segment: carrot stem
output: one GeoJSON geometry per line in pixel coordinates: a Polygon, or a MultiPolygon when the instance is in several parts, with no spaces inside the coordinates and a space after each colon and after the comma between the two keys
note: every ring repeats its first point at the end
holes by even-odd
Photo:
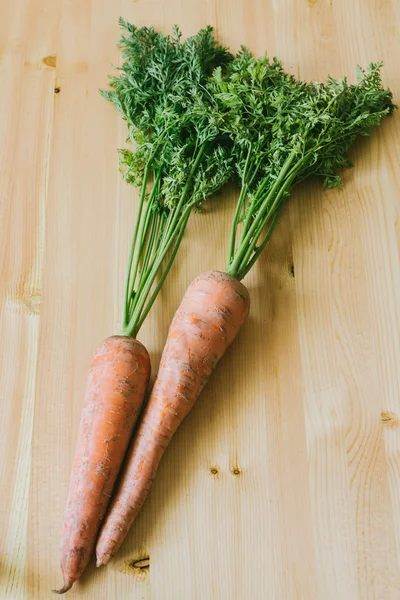
{"type": "Polygon", "coordinates": [[[150,165],[150,160],[146,165],[144,172],[143,180],[140,197],[138,212],[133,234],[127,268],[125,287],[125,298],[123,320],[122,328],[124,328],[128,319],[129,304],[131,295],[132,264],[134,255],[141,217],[142,212],[145,199],[147,182],[148,180],[150,165]]]}
{"type": "Polygon", "coordinates": [[[241,189],[239,198],[237,204],[230,235],[230,240],[228,256],[228,265],[233,261],[235,253],[235,248],[237,233],[237,229],[247,191],[247,186],[243,185],[241,189]]]}
{"type": "Polygon", "coordinates": [[[293,165],[298,150],[293,149],[283,166],[279,175],[268,193],[261,202],[261,207],[255,219],[237,249],[235,258],[227,268],[226,272],[233,277],[241,279],[249,271],[248,264],[257,248],[257,243],[262,232],[266,224],[273,215],[281,200],[289,190],[297,174],[309,157],[310,152],[303,156],[293,165]]]}
{"type": "Polygon", "coordinates": [[[243,270],[239,274],[238,279],[240,280],[244,278],[251,269],[264,249],[272,234],[272,233],[276,226],[285,203],[286,202],[281,202],[276,211],[272,221],[264,238],[261,243],[257,248],[254,253],[251,259],[243,270]]]}
{"type": "Polygon", "coordinates": [[[186,203],[195,174],[207,145],[206,140],[200,146],[195,157],[186,182],[177,205],[171,212],[167,220],[161,242],[145,273],[140,277],[136,292],[132,302],[129,321],[125,322],[122,331],[124,335],[136,337],[139,330],[145,318],[154,302],[171,267],[184,233],[191,210],[199,201],[186,203]],[[172,247],[172,254],[151,297],[148,299],[153,284],[162,266],[163,262],[172,247]]]}
{"type": "Polygon", "coordinates": [[[142,272],[146,271],[150,257],[152,253],[153,248],[157,230],[159,222],[159,215],[155,211],[151,211],[150,216],[150,220],[151,224],[149,238],[147,244],[146,252],[143,261],[141,268],[142,272]]]}
{"type": "Polygon", "coordinates": [[[180,199],[178,203],[177,209],[167,231],[167,236],[173,232],[175,226],[180,213],[188,194],[193,177],[196,171],[201,160],[203,154],[206,147],[207,142],[203,142],[200,147],[198,151],[191,169],[187,180],[182,192],[180,199]]]}
{"type": "Polygon", "coordinates": [[[142,312],[137,324],[137,328],[140,329],[158,294],[170,270],[175,258],[177,253],[184,234],[187,222],[190,215],[190,211],[187,211],[187,214],[184,220],[183,226],[181,228],[170,257],[168,262],[158,283],[153,293],[142,312]]]}
{"type": "MultiPolygon", "coordinates": [[[[158,174],[148,199],[145,214],[140,228],[139,237],[139,243],[135,253],[135,260],[132,272],[131,280],[130,284],[128,302],[132,299],[133,292],[137,277],[140,261],[142,254],[143,247],[148,229],[149,221],[153,206],[153,202],[155,198],[158,187],[159,179],[162,174],[158,174]]],[[[135,244],[136,244],[137,237],[136,235],[135,244]]],[[[147,192],[144,189],[144,194],[147,192]]]]}

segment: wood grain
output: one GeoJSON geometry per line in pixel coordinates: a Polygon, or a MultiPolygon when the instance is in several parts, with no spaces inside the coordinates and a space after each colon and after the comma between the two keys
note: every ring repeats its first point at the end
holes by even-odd
{"type": "MultiPolygon", "coordinates": [[[[298,188],[266,251],[246,281],[252,297],[251,317],[168,449],[150,496],[118,556],[106,569],[88,568],[81,583],[68,594],[70,598],[137,600],[400,600],[400,116],[396,114],[372,137],[353,148],[355,169],[344,174],[344,191],[325,191],[310,182],[298,188]]],[[[167,31],[177,22],[188,36],[207,23],[215,25],[219,39],[235,49],[243,42],[259,53],[277,54],[292,72],[308,79],[354,74],[354,64],[384,59],[384,78],[400,103],[400,3],[396,0],[191,0],[119,0],[114,2],[78,0],[14,0],[0,5],[0,268],[1,420],[0,599],[44,600],[61,581],[58,563],[59,536],[89,360],[100,339],[118,330],[126,259],[136,208],[136,195],[118,177],[116,148],[124,142],[124,132],[116,112],[97,94],[117,60],[118,16],[167,31]]],[[[151,353],[154,375],[171,318],[188,283],[202,270],[224,267],[227,235],[235,190],[230,186],[200,214],[193,217],[176,263],[140,337],[151,353]]]]}

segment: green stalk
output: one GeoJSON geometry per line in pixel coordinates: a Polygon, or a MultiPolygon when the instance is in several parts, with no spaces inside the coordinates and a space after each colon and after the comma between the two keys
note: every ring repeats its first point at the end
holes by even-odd
{"type": "MultiPolygon", "coordinates": [[[[282,186],[264,217],[261,221],[256,231],[252,241],[249,245],[239,265],[238,270],[238,274],[246,269],[247,264],[256,248],[256,245],[259,239],[266,224],[271,217],[279,206],[279,203],[287,189],[289,188],[293,181],[295,174],[288,178],[282,186]]],[[[270,205],[270,200],[267,195],[266,205],[270,205]]]]}
{"type": "Polygon", "coordinates": [[[129,291],[129,298],[132,298],[132,296],[137,277],[140,261],[142,253],[143,247],[148,229],[148,225],[152,210],[154,198],[157,192],[159,180],[161,176],[161,173],[158,173],[151,192],[147,202],[146,210],[144,219],[141,224],[141,227],[139,237],[139,245],[136,253],[134,265],[132,270],[132,274],[130,286],[129,291]]]}
{"type": "Polygon", "coordinates": [[[159,223],[159,215],[152,210],[151,222],[151,227],[148,241],[145,256],[141,267],[141,271],[146,272],[149,260],[152,253],[153,248],[156,237],[156,233],[159,223]]]}
{"type": "Polygon", "coordinates": [[[187,196],[194,175],[197,169],[205,149],[208,141],[204,141],[201,145],[197,153],[197,155],[192,166],[186,183],[181,195],[181,197],[178,203],[177,210],[170,224],[167,233],[167,236],[174,227],[175,227],[177,218],[180,213],[187,196]]]}
{"type": "Polygon", "coordinates": [[[177,205],[170,209],[166,222],[163,234],[159,247],[162,248],[165,244],[167,242],[168,236],[172,221],[174,220],[176,215],[179,215],[178,209],[178,205],[177,205]]]}
{"type": "MultiPolygon", "coordinates": [[[[281,201],[285,193],[290,187],[301,169],[307,162],[313,151],[309,151],[288,170],[293,160],[289,160],[295,153],[294,149],[283,166],[280,174],[271,189],[261,203],[261,207],[250,229],[244,239],[239,245],[241,256],[239,261],[237,255],[235,259],[236,266],[231,265],[227,271],[232,276],[242,278],[247,274],[261,253],[256,246],[260,236],[266,224],[273,215],[275,211],[279,209],[281,201]],[[252,253],[257,252],[257,258],[253,261],[252,253]],[[279,184],[281,188],[275,196],[273,196],[279,184]],[[247,265],[251,257],[251,266],[247,265]]],[[[269,236],[261,244],[263,250],[269,238],[269,236]]],[[[264,184],[262,184],[260,190],[265,188],[264,184]]],[[[256,195],[259,196],[260,189],[256,195]]]]}
{"type": "Polygon", "coordinates": [[[244,239],[247,234],[250,223],[252,216],[252,206],[254,202],[254,198],[251,198],[249,202],[249,203],[245,220],[244,220],[242,229],[238,245],[240,246],[242,243],[244,239]]]}
{"type": "Polygon", "coordinates": [[[126,275],[125,286],[125,297],[123,319],[122,328],[124,328],[128,320],[128,316],[131,293],[131,273],[132,265],[137,239],[143,206],[145,201],[146,189],[150,167],[150,159],[145,167],[140,197],[138,212],[137,218],[132,239],[126,275]]]}
{"type": "MultiPolygon", "coordinates": [[[[161,266],[177,235],[180,244],[190,212],[196,202],[189,203],[186,207],[181,217],[179,217],[188,195],[193,178],[207,143],[203,142],[199,149],[182,192],[180,199],[176,207],[173,211],[173,215],[168,227],[166,233],[151,267],[139,281],[139,286],[136,292],[129,322],[124,326],[123,331],[124,335],[131,336],[136,336],[143,321],[142,314],[147,313],[155,299],[152,295],[149,301],[150,305],[146,304],[147,298],[161,266]]],[[[178,248],[174,246],[174,257],[178,248]]],[[[161,288],[157,286],[157,294],[161,288]]]]}
{"type": "Polygon", "coordinates": [[[159,250],[162,237],[163,237],[166,218],[165,212],[162,212],[159,219],[156,237],[156,242],[149,257],[146,267],[142,269],[143,277],[141,277],[140,286],[138,289],[139,294],[142,289],[147,276],[150,272],[153,266],[159,250]]]}
{"type": "Polygon", "coordinates": [[[136,327],[138,331],[141,327],[157,296],[170,270],[175,258],[181,243],[185,231],[186,225],[191,211],[187,211],[187,214],[172,252],[169,260],[157,285],[153,293],[142,311],[136,327]]]}
{"type": "Polygon", "coordinates": [[[246,267],[242,271],[238,273],[238,279],[241,280],[244,278],[254,265],[257,260],[264,249],[272,234],[272,233],[276,226],[283,208],[286,202],[281,202],[276,211],[273,219],[263,240],[259,246],[255,251],[251,259],[248,263],[246,267]]]}
{"type": "Polygon", "coordinates": [[[253,239],[254,233],[258,230],[260,223],[265,215],[265,211],[270,201],[281,184],[287,172],[290,168],[297,153],[297,149],[293,149],[283,166],[279,175],[263,203],[263,204],[244,239],[237,250],[235,259],[233,261],[228,267],[226,272],[235,278],[240,270],[240,266],[244,256],[247,252],[249,248],[253,249],[257,241],[253,239]]]}
{"type": "Polygon", "coordinates": [[[141,318],[142,312],[145,311],[146,300],[164,259],[174,239],[174,236],[170,236],[167,244],[162,249],[159,255],[155,259],[151,269],[143,279],[141,287],[136,295],[137,301],[130,321],[124,331],[124,335],[136,337],[140,327],[139,323],[143,322],[141,318]]]}
{"type": "Polygon", "coordinates": [[[148,199],[146,212],[145,219],[142,229],[140,233],[139,252],[140,256],[142,254],[143,248],[148,232],[148,228],[149,222],[152,216],[155,201],[159,198],[160,187],[159,187],[161,176],[161,172],[158,172],[154,180],[153,187],[150,194],[148,199]]]}
{"type": "Polygon", "coordinates": [[[241,216],[244,203],[246,198],[247,192],[247,185],[245,184],[250,156],[251,150],[252,148],[250,143],[245,163],[241,180],[242,184],[240,194],[236,208],[235,214],[232,225],[230,237],[230,242],[228,256],[228,265],[232,262],[234,258],[236,241],[237,235],[237,229],[241,216]]]}
{"type": "Polygon", "coordinates": [[[163,248],[165,243],[166,237],[166,232],[165,230],[175,214],[177,207],[175,207],[169,214],[167,220],[161,240],[158,245],[157,250],[152,256],[146,271],[143,269],[141,274],[133,301],[131,309],[131,317],[136,309],[137,304],[138,304],[143,290],[146,284],[147,280],[151,273],[156,260],[160,250],[160,248],[163,248]]]}
{"type": "Polygon", "coordinates": [[[164,235],[165,222],[168,217],[166,217],[166,215],[165,211],[163,211],[160,218],[159,223],[159,228],[157,232],[157,239],[156,244],[154,250],[154,255],[158,254],[157,253],[164,235]]]}
{"type": "Polygon", "coordinates": [[[237,234],[237,229],[243,206],[244,200],[246,196],[247,190],[247,186],[243,185],[241,189],[240,195],[237,203],[234,218],[232,224],[230,236],[230,240],[228,256],[228,265],[233,261],[235,252],[235,246],[237,234]]]}

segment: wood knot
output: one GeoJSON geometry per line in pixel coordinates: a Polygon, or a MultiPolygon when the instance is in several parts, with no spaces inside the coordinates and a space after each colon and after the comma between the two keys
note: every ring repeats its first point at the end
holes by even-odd
{"type": "Polygon", "coordinates": [[[150,570],[150,560],[149,556],[144,556],[140,558],[130,559],[123,562],[120,572],[126,574],[133,575],[137,581],[141,581],[146,578],[150,570]]]}
{"type": "Polygon", "coordinates": [[[21,313],[22,312],[28,315],[39,315],[41,304],[41,291],[37,288],[32,288],[22,283],[18,283],[8,296],[7,304],[13,312],[21,313]]]}
{"type": "Polygon", "coordinates": [[[33,295],[23,297],[21,301],[25,308],[27,313],[30,314],[38,315],[40,312],[41,301],[41,297],[39,293],[35,293],[37,294],[31,294],[33,295]]]}
{"type": "Polygon", "coordinates": [[[55,89],[54,87],[54,93],[57,94],[61,92],[61,91],[60,87],[56,87],[55,89]]]}
{"type": "Polygon", "coordinates": [[[210,472],[213,476],[217,476],[219,473],[219,468],[216,464],[215,466],[211,466],[210,468],[210,472]]]}
{"type": "Polygon", "coordinates": [[[51,55],[44,57],[42,60],[43,64],[44,64],[49,67],[54,68],[56,67],[57,58],[56,55],[51,55]]]}
{"type": "Polygon", "coordinates": [[[233,467],[231,471],[234,476],[238,476],[241,475],[241,470],[239,466],[234,466],[236,467],[233,467]]]}
{"type": "Polygon", "coordinates": [[[382,411],[381,414],[381,422],[386,425],[395,425],[398,423],[398,419],[397,414],[389,411],[382,411]]]}
{"type": "Polygon", "coordinates": [[[133,569],[137,569],[141,571],[150,569],[150,559],[149,557],[145,557],[143,558],[130,560],[128,563],[128,566],[133,569]]]}

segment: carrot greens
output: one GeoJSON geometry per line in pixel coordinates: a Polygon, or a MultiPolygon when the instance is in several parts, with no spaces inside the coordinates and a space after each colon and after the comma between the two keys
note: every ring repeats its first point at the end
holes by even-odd
{"type": "Polygon", "coordinates": [[[266,245],[293,187],[308,176],[315,175],[321,178],[324,186],[329,188],[340,187],[339,169],[351,166],[347,151],[357,137],[369,135],[370,129],[379,124],[382,118],[394,110],[391,91],[383,87],[380,75],[381,63],[371,63],[366,71],[357,67],[357,84],[350,85],[346,78],[337,80],[330,77],[326,83],[305,83],[286,73],[278,59],[271,60],[266,56],[256,59],[244,46],[235,59],[228,65],[226,77],[219,67],[213,73],[209,87],[219,107],[218,128],[231,139],[232,147],[231,152],[236,176],[240,184],[240,191],[232,224],[229,246],[227,273],[240,280],[249,272],[266,245]]]}
{"type": "Polygon", "coordinates": [[[201,30],[194,36],[182,41],[180,31],[175,27],[172,36],[166,36],[148,27],[138,28],[120,18],[120,25],[125,31],[120,42],[123,60],[118,76],[110,77],[110,89],[102,92],[103,96],[114,104],[126,122],[128,131],[128,141],[133,147],[120,150],[120,168],[126,181],[140,189],[140,200],[127,269],[122,334],[135,337],[158,294],[170,269],[182,239],[191,211],[223,186],[231,174],[231,158],[223,137],[212,117],[216,102],[206,87],[213,70],[216,66],[223,72],[233,57],[225,48],[217,44],[210,27],[201,30]]]}

